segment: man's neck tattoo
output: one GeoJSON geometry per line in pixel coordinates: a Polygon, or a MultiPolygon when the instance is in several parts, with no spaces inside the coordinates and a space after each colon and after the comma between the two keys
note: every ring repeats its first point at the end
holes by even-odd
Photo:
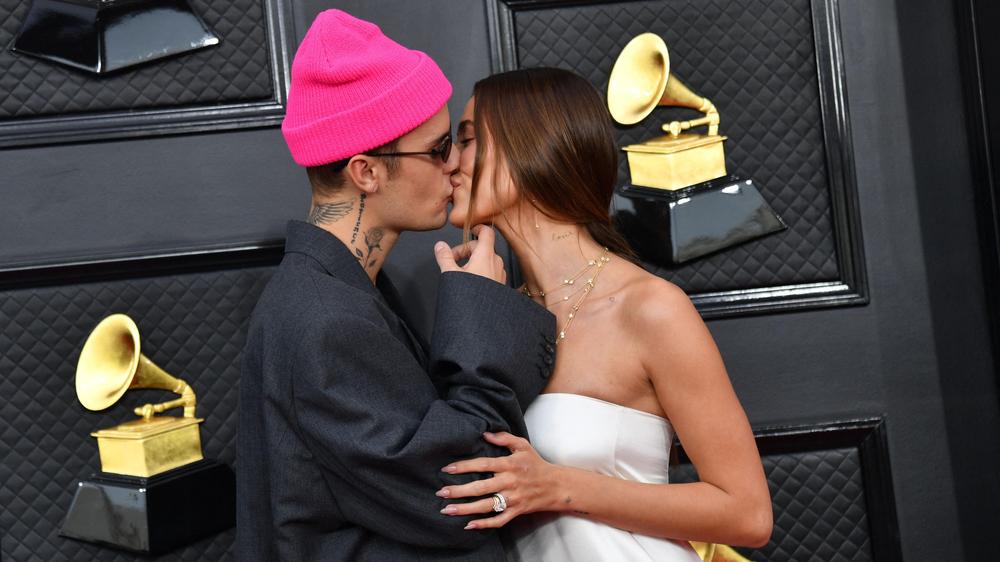
{"type": "Polygon", "coordinates": [[[354,248],[356,257],[363,268],[368,269],[374,266],[377,260],[373,255],[374,250],[382,250],[380,245],[384,235],[383,228],[375,227],[366,232],[364,236],[364,241],[368,251],[364,252],[358,248],[354,248]]]}
{"type": "Polygon", "coordinates": [[[359,212],[356,223],[353,229],[351,242],[352,246],[356,241],[359,231],[363,213],[364,213],[365,205],[366,194],[362,193],[360,196],[359,212]]]}
{"type": "Polygon", "coordinates": [[[315,205],[311,211],[308,220],[310,224],[319,225],[335,222],[349,214],[354,205],[354,201],[340,201],[315,205]]]}

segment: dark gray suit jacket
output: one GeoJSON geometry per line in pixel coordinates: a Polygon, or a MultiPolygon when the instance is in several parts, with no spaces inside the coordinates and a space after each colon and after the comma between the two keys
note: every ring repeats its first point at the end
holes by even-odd
{"type": "Polygon", "coordinates": [[[512,289],[478,276],[460,272],[442,273],[433,339],[428,351],[398,315],[397,295],[383,274],[379,276],[377,289],[344,244],[322,229],[295,220],[288,225],[285,257],[259,299],[251,319],[241,378],[237,463],[237,558],[241,560],[504,560],[504,555],[496,532],[463,530],[470,517],[447,517],[438,512],[447,503],[433,493],[443,485],[471,481],[474,475],[451,476],[439,470],[456,459],[507,454],[482,440],[483,431],[507,431],[526,436],[522,413],[545,384],[554,362],[555,320],[551,314],[512,289]]]}

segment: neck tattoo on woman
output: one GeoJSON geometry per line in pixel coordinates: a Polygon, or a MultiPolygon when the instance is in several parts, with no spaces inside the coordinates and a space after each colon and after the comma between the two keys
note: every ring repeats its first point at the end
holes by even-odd
{"type": "Polygon", "coordinates": [[[598,277],[603,269],[610,261],[608,248],[604,246],[602,256],[588,261],[587,265],[572,277],[565,279],[560,286],[548,292],[542,291],[532,292],[526,283],[521,289],[523,293],[530,297],[540,296],[544,298],[549,293],[571,286],[585,273],[593,268],[597,268],[583,285],[582,290],[563,297],[553,304],[569,301],[570,297],[578,293],[582,293],[578,300],[572,305],[565,324],[559,333],[556,345],[566,337],[566,333],[572,324],[580,308],[593,289],[598,277]]]}

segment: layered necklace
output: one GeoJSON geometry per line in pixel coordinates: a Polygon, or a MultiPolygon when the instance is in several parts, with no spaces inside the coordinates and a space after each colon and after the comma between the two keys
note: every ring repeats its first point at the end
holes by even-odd
{"type": "Polygon", "coordinates": [[[587,273],[596,268],[591,275],[583,284],[582,289],[563,297],[550,305],[546,305],[547,309],[557,303],[569,301],[572,296],[578,293],[581,294],[569,311],[566,322],[559,334],[556,345],[565,338],[566,333],[572,324],[580,308],[593,289],[602,270],[610,261],[608,248],[604,246],[602,255],[589,261],[581,270],[571,277],[565,278],[559,286],[547,291],[540,289],[535,293],[525,284],[520,290],[529,297],[545,297],[550,294],[571,287],[587,273]]]}

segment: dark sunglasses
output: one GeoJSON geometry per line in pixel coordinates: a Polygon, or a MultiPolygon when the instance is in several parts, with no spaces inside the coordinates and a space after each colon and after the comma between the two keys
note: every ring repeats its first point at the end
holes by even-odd
{"type": "Polygon", "coordinates": [[[417,152],[400,152],[378,153],[364,153],[370,156],[399,156],[422,155],[427,155],[434,156],[440,159],[443,164],[447,162],[450,156],[453,144],[451,135],[447,135],[438,146],[429,151],[417,152]]]}

